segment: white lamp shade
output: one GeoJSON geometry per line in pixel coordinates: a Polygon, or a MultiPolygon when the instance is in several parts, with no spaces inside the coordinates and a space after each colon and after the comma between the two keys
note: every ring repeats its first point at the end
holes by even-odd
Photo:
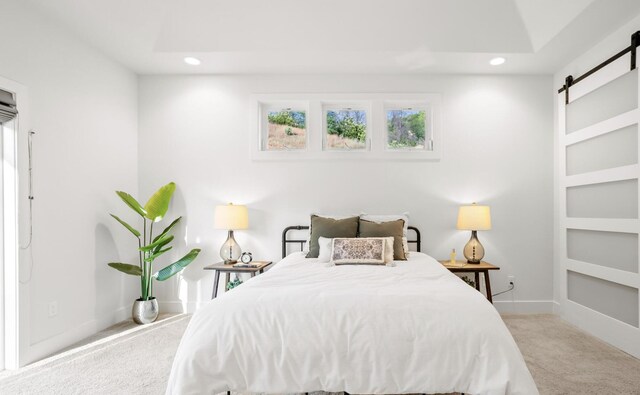
{"type": "Polygon", "coordinates": [[[466,206],[461,206],[459,209],[457,223],[457,229],[462,230],[491,230],[491,223],[490,206],[481,206],[474,203],[474,204],[466,206]]]}
{"type": "Polygon", "coordinates": [[[216,206],[214,216],[214,229],[235,230],[247,229],[249,224],[247,207],[242,205],[235,205],[231,204],[216,206]]]}

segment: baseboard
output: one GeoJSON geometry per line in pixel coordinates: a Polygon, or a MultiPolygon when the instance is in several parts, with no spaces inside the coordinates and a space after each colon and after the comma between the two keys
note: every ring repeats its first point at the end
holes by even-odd
{"type": "Polygon", "coordinates": [[[161,313],[174,313],[178,314],[183,313],[193,313],[209,301],[190,301],[186,302],[176,301],[159,301],[159,308],[161,313]]]}
{"type": "Polygon", "coordinates": [[[572,325],[629,354],[636,358],[640,358],[640,329],[633,325],[626,323],[570,300],[567,300],[563,305],[563,315],[560,317],[572,325]]]}
{"type": "Polygon", "coordinates": [[[131,316],[131,307],[121,307],[106,317],[92,320],[39,342],[29,345],[23,366],[52,355],[58,351],[76,343],[112,325],[125,320],[131,316]]]}
{"type": "Polygon", "coordinates": [[[498,312],[506,314],[554,314],[554,306],[555,302],[551,300],[517,300],[515,301],[493,301],[494,305],[498,312]]]}
{"type": "Polygon", "coordinates": [[[552,301],[553,305],[553,314],[560,316],[562,315],[563,311],[563,310],[559,302],[555,301],[552,301]]]}

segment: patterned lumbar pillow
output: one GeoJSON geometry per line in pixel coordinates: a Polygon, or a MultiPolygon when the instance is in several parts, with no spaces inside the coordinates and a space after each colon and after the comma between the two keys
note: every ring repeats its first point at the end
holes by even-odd
{"type": "MultiPolygon", "coordinates": [[[[318,257],[318,263],[330,263],[330,266],[333,266],[333,262],[331,260],[332,256],[333,240],[332,238],[319,237],[318,244],[319,242],[320,251],[318,257]]],[[[394,237],[384,237],[385,243],[385,264],[392,266],[395,266],[393,262],[394,260],[394,237]]]]}
{"type": "Polygon", "coordinates": [[[383,238],[334,238],[332,246],[331,262],[337,265],[348,264],[372,264],[385,265],[385,254],[386,240],[383,238]]]}

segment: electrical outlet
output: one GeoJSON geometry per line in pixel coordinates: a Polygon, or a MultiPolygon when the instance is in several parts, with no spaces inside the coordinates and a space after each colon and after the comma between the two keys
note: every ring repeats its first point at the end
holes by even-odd
{"type": "Polygon", "coordinates": [[[58,312],[58,306],[57,301],[53,301],[48,304],[48,315],[50,318],[53,317],[57,316],[58,312]]]}
{"type": "Polygon", "coordinates": [[[512,276],[508,276],[509,283],[514,285],[515,287],[515,276],[511,275],[512,276]]]}

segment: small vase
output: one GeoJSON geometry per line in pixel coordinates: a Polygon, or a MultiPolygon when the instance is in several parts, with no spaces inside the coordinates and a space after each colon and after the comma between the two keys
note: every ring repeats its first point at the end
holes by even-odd
{"type": "Polygon", "coordinates": [[[143,325],[148,324],[153,322],[157,319],[159,312],[157,299],[152,298],[146,301],[138,299],[134,302],[132,310],[132,317],[135,323],[143,325]]]}

